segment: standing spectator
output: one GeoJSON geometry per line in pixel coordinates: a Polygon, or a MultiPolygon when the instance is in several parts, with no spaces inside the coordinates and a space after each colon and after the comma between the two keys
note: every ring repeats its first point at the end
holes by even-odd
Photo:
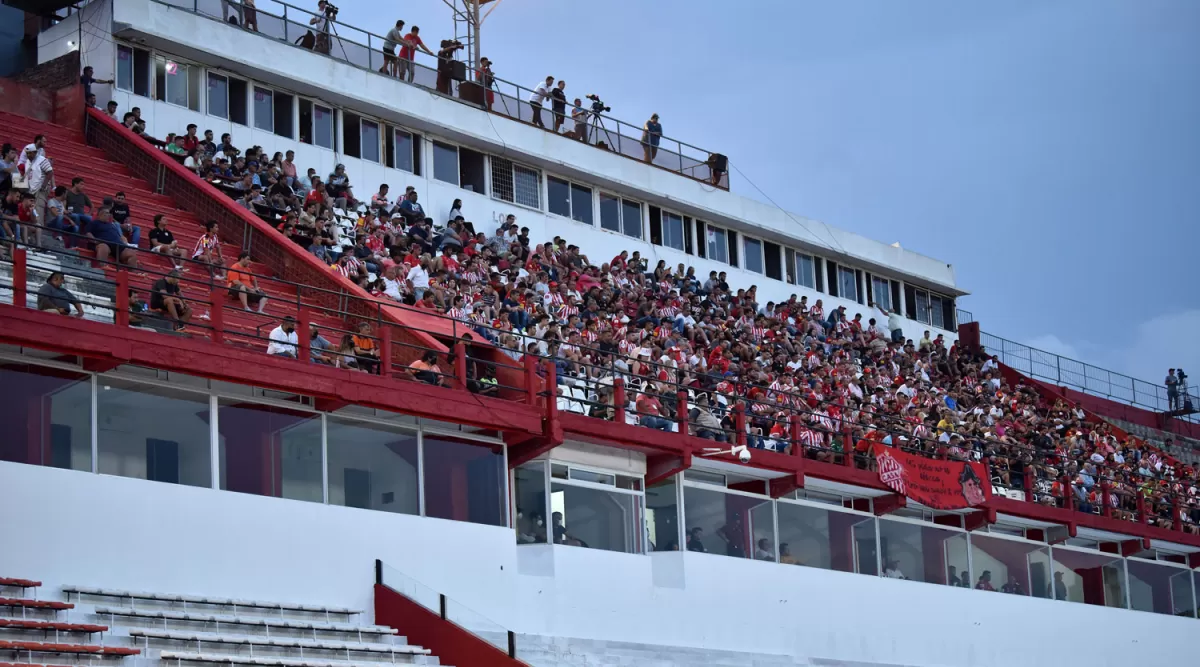
{"type": "Polygon", "coordinates": [[[398,62],[399,68],[398,75],[411,84],[415,75],[415,53],[419,49],[429,55],[434,56],[433,52],[429,50],[420,37],[418,26],[413,26],[404,38],[398,62]]]}
{"type": "Polygon", "coordinates": [[[254,0],[242,0],[243,10],[243,27],[254,32],[258,32],[257,17],[254,0]]]}
{"type": "MultiPolygon", "coordinates": [[[[25,167],[25,175],[28,191],[35,199],[34,209],[36,216],[35,225],[40,225],[45,211],[47,200],[52,196],[55,187],[52,162],[44,155],[44,149],[36,143],[25,146],[25,156],[27,160],[25,167]]],[[[30,226],[25,234],[27,241],[36,238],[40,238],[40,229],[35,226],[30,226]]]]}
{"type": "Polygon", "coordinates": [[[529,103],[532,110],[532,120],[533,124],[539,127],[545,128],[541,115],[543,109],[544,101],[550,94],[550,89],[553,85],[554,81],[554,76],[547,76],[544,82],[537,85],[530,95],[529,99],[529,103]]]}
{"type": "Polygon", "coordinates": [[[436,81],[435,86],[437,91],[447,95],[452,95],[451,82],[453,78],[454,56],[457,50],[464,48],[461,43],[453,40],[442,40],[437,57],[436,81]]]}
{"type": "Polygon", "coordinates": [[[250,253],[244,251],[238,255],[238,260],[232,264],[228,273],[228,286],[231,293],[236,295],[246,311],[252,311],[251,305],[257,305],[257,312],[263,314],[268,301],[263,291],[259,287],[256,276],[252,275],[251,268],[250,253]]]}
{"type": "Polygon", "coordinates": [[[151,288],[150,310],[166,316],[173,324],[176,331],[182,330],[191,317],[192,311],[190,307],[182,298],[179,282],[180,272],[173,270],[164,277],[155,282],[151,288]]]}
{"type": "Polygon", "coordinates": [[[296,320],[291,316],[285,316],[280,325],[269,333],[267,355],[296,358],[298,349],[298,335],[295,330],[296,320]]]}
{"type": "Polygon", "coordinates": [[[119,123],[121,119],[117,116],[118,104],[115,100],[111,100],[106,104],[105,114],[113,120],[119,123]]]}
{"type": "Polygon", "coordinates": [[[644,126],[642,141],[644,151],[645,161],[649,163],[655,159],[659,146],[662,134],[662,128],[660,123],[658,114],[654,112],[644,126]]]}
{"type": "Polygon", "coordinates": [[[476,74],[476,80],[484,90],[486,109],[491,112],[494,101],[495,94],[493,89],[495,80],[491,67],[492,63],[488,58],[484,57],[480,59],[480,68],[476,74]]]}
{"type": "Polygon", "coordinates": [[[0,150],[0,192],[6,192],[13,186],[14,176],[18,174],[18,167],[19,157],[16,149],[10,144],[5,143],[0,150]]]}
{"type": "Polygon", "coordinates": [[[94,72],[93,67],[89,66],[84,67],[80,78],[80,82],[84,87],[85,96],[93,93],[91,87],[93,83],[104,84],[112,84],[114,80],[105,80],[95,79],[93,76],[94,72]]]}
{"type": "Polygon", "coordinates": [[[379,72],[393,77],[398,76],[398,67],[396,55],[396,49],[400,42],[404,40],[403,28],[406,23],[402,20],[397,20],[394,27],[389,31],[385,37],[382,47],[384,62],[379,72]]]}
{"type": "Polygon", "coordinates": [[[1176,375],[1176,370],[1173,368],[1169,370],[1164,382],[1167,390],[1168,404],[1168,411],[1174,411],[1178,409],[1180,404],[1179,397],[1179,381],[1176,375]]]}
{"type": "Polygon", "coordinates": [[[83,317],[84,313],[81,302],[70,291],[63,287],[65,276],[61,271],[55,271],[49,275],[46,281],[38,290],[37,305],[38,310],[52,310],[64,315],[69,315],[73,305],[76,317],[83,317]]]}
{"type": "Polygon", "coordinates": [[[899,343],[904,343],[904,337],[902,327],[902,319],[897,310],[889,310],[884,308],[875,302],[872,305],[888,318],[888,327],[892,342],[899,343]]]}
{"type": "Polygon", "coordinates": [[[580,141],[584,142],[588,141],[587,132],[588,110],[583,106],[580,98],[575,98],[571,114],[572,119],[574,123],[574,129],[573,136],[580,141]]]}
{"type": "Polygon", "coordinates": [[[552,100],[552,111],[554,118],[554,130],[557,134],[565,121],[567,100],[565,93],[566,80],[560,80],[550,93],[552,100]]]}

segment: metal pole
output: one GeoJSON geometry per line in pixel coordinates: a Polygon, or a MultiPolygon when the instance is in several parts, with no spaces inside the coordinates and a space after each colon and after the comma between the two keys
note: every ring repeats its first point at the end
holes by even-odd
{"type": "Polygon", "coordinates": [[[473,65],[473,70],[478,71],[481,67],[481,27],[479,8],[480,0],[467,0],[469,4],[469,10],[471,13],[470,21],[474,32],[472,43],[474,52],[472,57],[473,65]]]}

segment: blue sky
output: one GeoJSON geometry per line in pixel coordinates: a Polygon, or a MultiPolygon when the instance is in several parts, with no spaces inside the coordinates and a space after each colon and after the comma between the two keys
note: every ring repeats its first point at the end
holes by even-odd
{"type": "MultiPolygon", "coordinates": [[[[1168,366],[1199,367],[1200,300],[1193,261],[1200,237],[1200,0],[1008,0],[990,3],[949,0],[748,1],[734,4],[704,0],[503,0],[485,26],[484,49],[499,76],[530,87],[549,73],[568,82],[569,96],[599,92],[618,118],[639,124],[653,112],[660,113],[666,134],[725,154],[748,178],[790,211],[953,263],[960,286],[973,293],[959,304],[973,313],[985,331],[1147,379],[1160,380],[1168,366]]],[[[428,44],[453,35],[449,9],[439,0],[342,3],[342,20],[383,34],[398,17],[420,26],[428,44]]],[[[733,190],[757,198],[755,189],[734,173],[733,190]]]]}

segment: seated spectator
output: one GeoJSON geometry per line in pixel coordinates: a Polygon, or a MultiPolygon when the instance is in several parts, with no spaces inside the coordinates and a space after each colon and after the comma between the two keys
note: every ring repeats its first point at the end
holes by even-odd
{"type": "Polygon", "coordinates": [[[63,315],[71,315],[71,308],[74,307],[76,317],[84,317],[84,310],[79,299],[64,287],[65,275],[59,271],[52,272],[45,282],[39,289],[37,295],[37,308],[42,311],[51,310],[63,315]]]}
{"type": "Polygon", "coordinates": [[[186,156],[188,152],[184,147],[185,139],[183,136],[176,135],[173,133],[169,133],[165,141],[165,152],[171,155],[181,157],[186,156]]]}
{"type": "Polygon", "coordinates": [[[991,582],[991,572],[986,570],[980,575],[974,589],[995,592],[996,590],[991,582]]]}
{"type": "Polygon", "coordinates": [[[179,284],[180,272],[173,270],[165,276],[156,281],[152,286],[151,291],[150,310],[166,317],[172,324],[177,331],[183,330],[192,315],[192,308],[183,300],[179,284]]]}
{"type": "MultiPolygon", "coordinates": [[[[639,391],[635,404],[639,419],[639,424],[654,429],[662,431],[669,431],[673,430],[673,425],[667,417],[667,413],[656,395],[643,391],[639,391]]],[[[656,383],[647,383],[648,389],[657,388],[649,385],[656,385],[656,383]]]]}
{"type": "Polygon", "coordinates": [[[113,219],[121,225],[123,234],[128,238],[131,244],[135,247],[140,245],[141,232],[140,227],[133,225],[131,219],[131,212],[126,200],[126,196],[124,192],[119,191],[115,195],[110,207],[113,219]]]}
{"type": "Polygon", "coordinates": [[[418,202],[418,196],[415,190],[408,191],[405,198],[398,206],[398,211],[404,218],[408,225],[415,225],[425,220],[426,216],[422,206],[418,202]]]}
{"type": "Polygon", "coordinates": [[[388,198],[389,187],[386,183],[380,185],[379,190],[371,196],[370,208],[375,214],[381,217],[389,216],[391,212],[391,204],[388,198]]]}
{"type": "Polygon", "coordinates": [[[112,219],[110,210],[103,206],[97,213],[96,217],[87,228],[89,234],[95,241],[96,259],[101,262],[113,261],[133,268],[137,267],[136,249],[124,234],[120,225],[112,219]]]}
{"type": "Polygon", "coordinates": [[[351,185],[343,164],[337,164],[333,173],[330,174],[326,186],[326,192],[336,208],[357,208],[358,202],[353,196],[351,185]]]}
{"type": "Polygon", "coordinates": [[[414,362],[406,368],[406,372],[415,380],[432,385],[443,386],[450,386],[437,363],[437,353],[430,350],[424,352],[421,359],[414,362]]]}
{"type": "MultiPolygon", "coordinates": [[[[369,373],[375,374],[379,373],[380,361],[379,347],[375,339],[371,334],[371,326],[365,322],[361,322],[358,326],[359,333],[353,337],[354,353],[359,368],[369,373]]],[[[391,369],[387,369],[389,374],[391,369]]]]}
{"type": "Polygon", "coordinates": [[[250,253],[243,251],[231,266],[228,272],[228,286],[231,294],[235,295],[246,311],[252,311],[251,306],[257,305],[257,313],[264,313],[268,300],[263,292],[259,287],[256,276],[253,275],[251,266],[250,253]]]}
{"type": "Polygon", "coordinates": [[[210,219],[205,225],[205,231],[198,240],[192,254],[192,259],[206,263],[209,267],[210,275],[213,279],[225,280],[223,253],[218,235],[218,225],[216,221],[210,219]]]}
{"type": "Polygon", "coordinates": [[[54,190],[53,195],[46,201],[46,217],[45,226],[50,229],[59,232],[64,245],[68,250],[79,246],[81,242],[81,228],[67,215],[65,199],[67,191],[66,186],[57,186],[54,190]]]}
{"type": "Polygon", "coordinates": [[[310,325],[310,350],[311,360],[315,363],[326,365],[335,365],[335,360],[333,353],[333,346],[330,341],[322,336],[316,325],[310,325]]]}
{"type": "Polygon", "coordinates": [[[271,331],[268,337],[269,341],[267,351],[268,355],[297,359],[299,347],[298,335],[295,330],[295,319],[291,316],[285,316],[280,325],[271,331]]]}
{"type": "Polygon", "coordinates": [[[156,214],[153,223],[153,227],[149,234],[149,246],[151,251],[167,256],[176,270],[182,270],[184,267],[185,251],[179,247],[171,231],[166,227],[166,214],[156,214]]]}

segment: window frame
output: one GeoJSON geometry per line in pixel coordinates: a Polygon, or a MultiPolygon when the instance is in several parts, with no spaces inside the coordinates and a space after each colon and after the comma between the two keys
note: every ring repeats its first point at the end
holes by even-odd
{"type": "Polygon", "coordinates": [[[416,174],[417,160],[415,153],[419,148],[419,136],[408,130],[400,127],[392,127],[393,157],[393,164],[392,168],[411,174],[416,174]],[[400,154],[400,142],[396,141],[400,134],[406,135],[410,148],[408,155],[408,168],[400,166],[398,158],[400,154]]]}
{"type": "Polygon", "coordinates": [[[487,154],[489,189],[489,196],[495,200],[538,211],[542,211],[541,206],[543,199],[543,171],[534,167],[505,157],[487,154]],[[532,205],[526,202],[518,201],[517,174],[518,168],[533,175],[536,181],[533,192],[537,199],[536,205],[532,205]],[[504,188],[497,186],[497,178],[503,178],[504,165],[500,165],[501,169],[497,168],[496,160],[501,160],[508,163],[507,170],[511,178],[512,198],[506,198],[503,194],[504,188]]]}
{"type": "Polygon", "coordinates": [[[459,154],[457,145],[431,137],[433,170],[432,168],[432,179],[441,182],[451,184],[457,187],[461,187],[459,154]],[[455,159],[453,169],[454,181],[449,181],[439,176],[439,166],[438,151],[439,147],[453,149],[455,159]]]}
{"type": "Polygon", "coordinates": [[[742,267],[747,271],[766,276],[766,271],[764,244],[763,240],[754,237],[750,237],[742,234],[742,250],[743,258],[742,267]],[[758,266],[756,269],[750,265],[750,258],[756,255],[758,266]],[[757,246],[757,252],[752,253],[751,248],[752,243],[757,246]]]}
{"type": "Polygon", "coordinates": [[[251,104],[251,116],[250,120],[252,129],[267,132],[274,134],[274,89],[260,85],[257,83],[251,83],[251,94],[253,98],[251,104]],[[258,105],[260,91],[264,97],[270,104],[270,108],[267,114],[269,121],[269,127],[262,127],[259,123],[259,109],[258,105]]]}
{"type": "Polygon", "coordinates": [[[686,231],[684,227],[684,216],[680,213],[676,213],[664,208],[661,211],[661,233],[662,247],[674,249],[680,252],[685,252],[686,244],[686,231]],[[673,240],[668,232],[670,228],[668,219],[673,219],[678,220],[679,229],[678,246],[672,245],[669,240],[673,240]]]}
{"type": "Polygon", "coordinates": [[[858,301],[859,286],[855,269],[838,263],[837,268],[838,290],[838,297],[850,301],[858,301]],[[845,288],[846,285],[844,276],[848,275],[850,280],[853,284],[854,290],[853,294],[847,294],[845,288]]]}
{"type": "Polygon", "coordinates": [[[729,264],[728,257],[728,233],[724,228],[715,226],[711,224],[706,223],[705,234],[705,258],[725,264],[729,264]]]}
{"type": "Polygon", "coordinates": [[[374,164],[383,164],[385,153],[383,146],[384,133],[383,132],[384,124],[380,121],[359,116],[359,159],[374,164]],[[365,148],[368,144],[365,141],[365,129],[368,124],[374,126],[375,138],[375,147],[374,145],[375,159],[365,156],[365,148]]]}
{"type": "Polygon", "coordinates": [[[812,254],[795,251],[794,254],[793,269],[795,273],[795,284],[816,291],[817,287],[816,277],[817,273],[817,258],[812,254]],[[802,267],[802,260],[807,259],[809,264],[809,271],[807,275],[807,282],[805,282],[802,267]]]}
{"type": "Polygon", "coordinates": [[[580,224],[595,228],[597,221],[596,209],[598,201],[598,193],[602,193],[598,188],[567,178],[547,173],[546,178],[546,187],[547,213],[554,216],[567,219],[580,224]],[[567,213],[551,210],[550,188],[552,181],[566,186],[567,195],[566,199],[567,213]],[[576,190],[586,190],[588,194],[589,213],[590,221],[577,218],[576,203],[576,190]]]}

